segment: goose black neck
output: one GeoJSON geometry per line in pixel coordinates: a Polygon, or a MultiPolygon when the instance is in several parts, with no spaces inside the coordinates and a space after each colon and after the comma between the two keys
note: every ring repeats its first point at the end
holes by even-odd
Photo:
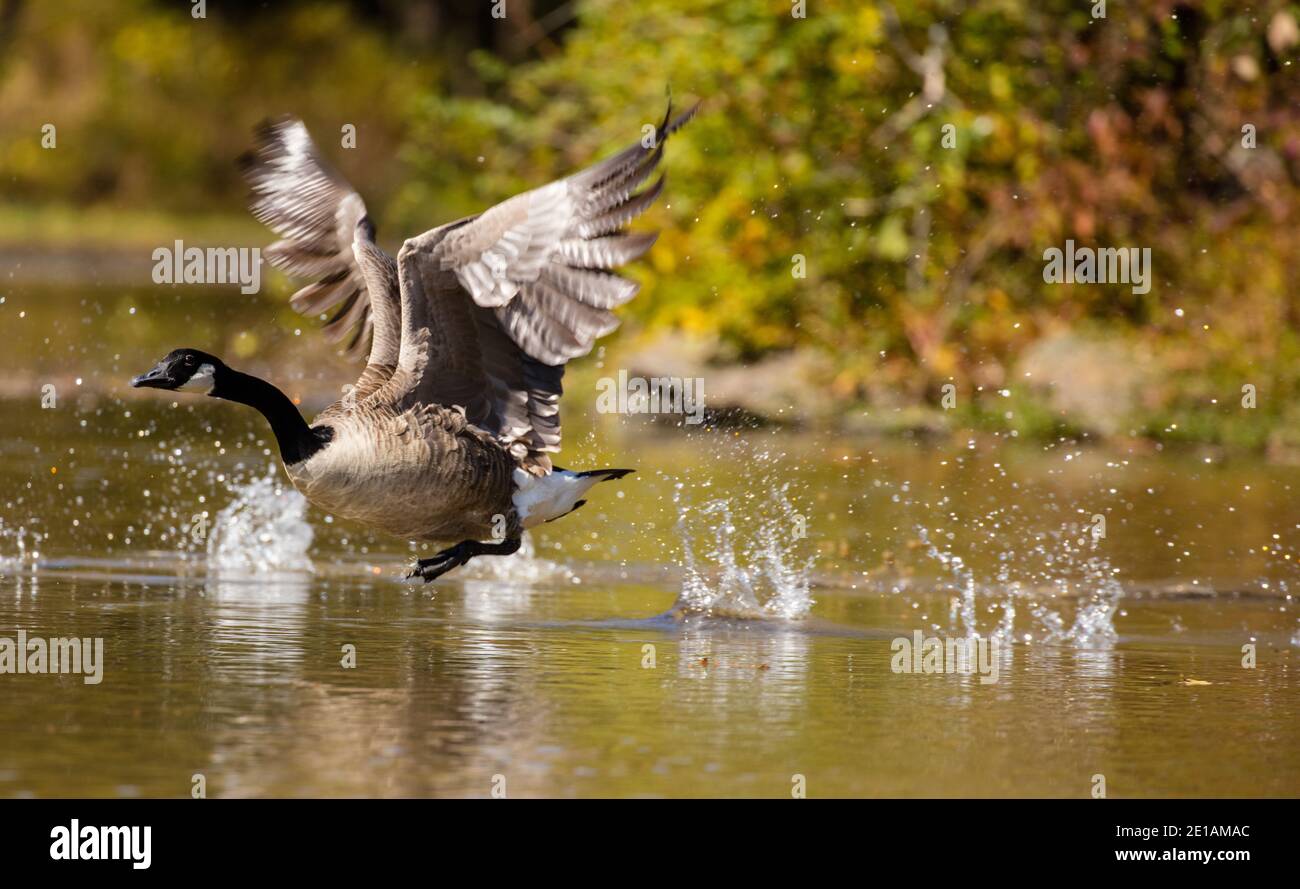
{"type": "Polygon", "coordinates": [[[292,401],[276,387],[262,379],[226,368],[211,393],[215,397],[248,405],[256,409],[266,418],[277,441],[284,464],[293,464],[305,459],[324,447],[329,440],[331,431],[327,427],[315,430],[307,424],[292,401]]]}

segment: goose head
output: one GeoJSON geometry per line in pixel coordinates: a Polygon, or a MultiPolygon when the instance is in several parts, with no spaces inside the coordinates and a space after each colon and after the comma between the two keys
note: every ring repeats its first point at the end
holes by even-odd
{"type": "Polygon", "coordinates": [[[147,372],[131,379],[131,386],[178,391],[192,391],[253,407],[260,412],[269,423],[280,449],[282,458],[287,466],[304,460],[327,445],[333,438],[333,427],[309,427],[290,398],[269,382],[230,368],[215,356],[198,350],[185,348],[172,351],[147,372]]]}
{"type": "Polygon", "coordinates": [[[131,379],[131,386],[138,388],[142,387],[181,391],[191,391],[215,396],[217,387],[230,372],[224,363],[213,355],[194,349],[185,348],[172,351],[147,372],[131,379]]]}

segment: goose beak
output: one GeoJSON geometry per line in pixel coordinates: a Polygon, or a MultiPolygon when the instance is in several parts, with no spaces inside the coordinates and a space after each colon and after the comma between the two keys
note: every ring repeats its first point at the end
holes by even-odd
{"type": "Polygon", "coordinates": [[[171,389],[177,385],[177,381],[172,377],[166,364],[160,363],[149,371],[132,378],[130,382],[132,387],[139,388],[143,387],[150,388],[171,389]]]}

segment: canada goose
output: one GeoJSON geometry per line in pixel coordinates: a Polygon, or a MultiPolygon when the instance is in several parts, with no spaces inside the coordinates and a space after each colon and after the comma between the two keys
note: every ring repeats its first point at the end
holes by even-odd
{"type": "Polygon", "coordinates": [[[311,503],[331,513],[410,539],[458,543],[418,562],[408,575],[428,582],[480,555],[508,555],[519,549],[522,531],[582,506],[584,494],[595,484],[633,471],[616,468],[574,473],[553,466],[549,454],[560,450],[558,403],[564,366],[618,326],[611,309],[631,300],[639,286],[607,270],[645,254],[657,235],[625,233],[622,228],[654,202],[664,185],[664,177],[636,192],[661,159],[665,139],[692,118],[696,107],[672,119],[670,107],[652,140],[645,140],[588,169],[504,201],[481,214],[437,227],[405,242],[395,260],[379,248],[362,199],[319,155],[303,123],[291,118],[261,125],[256,146],[240,163],[252,190],[252,213],[282,238],[263,251],[272,264],[290,274],[319,279],[290,298],[295,310],[313,316],[338,307],[323,329],[333,343],[354,332],[347,351],[359,355],[369,341],[368,362],[355,386],[308,425],[288,397],[268,382],[232,369],[215,356],[193,349],[176,349],[131,385],[196,392],[253,406],[268,419],[289,478],[311,503]]]}

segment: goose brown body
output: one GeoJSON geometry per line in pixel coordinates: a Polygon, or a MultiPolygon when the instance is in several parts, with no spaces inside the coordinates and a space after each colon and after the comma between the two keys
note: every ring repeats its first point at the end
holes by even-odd
{"type": "Polygon", "coordinates": [[[291,482],[309,501],[326,512],[364,524],[402,538],[441,542],[468,539],[488,539],[519,527],[512,503],[514,458],[487,433],[469,423],[462,411],[423,404],[400,410],[383,404],[369,404],[318,421],[334,429],[331,444],[302,462],[285,467],[291,482]]]}

